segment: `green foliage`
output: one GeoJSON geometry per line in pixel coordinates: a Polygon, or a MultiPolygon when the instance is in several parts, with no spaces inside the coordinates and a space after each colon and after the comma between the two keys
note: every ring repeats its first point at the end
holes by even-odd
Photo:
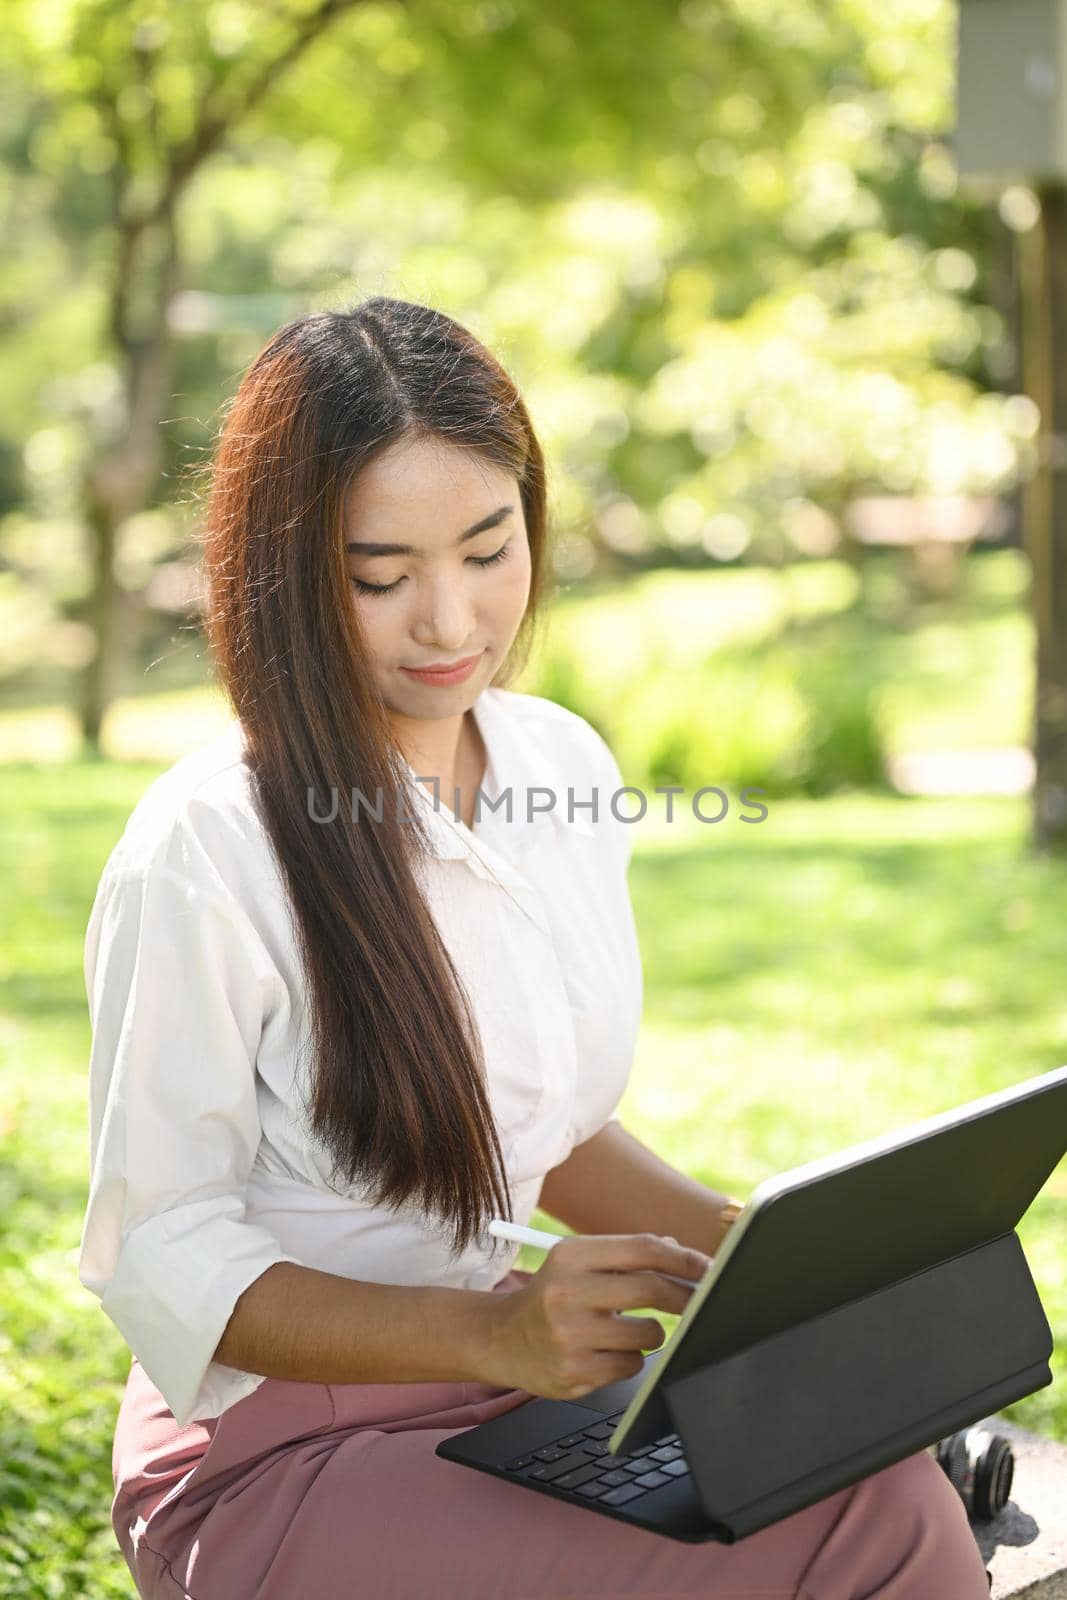
{"type": "Polygon", "coordinates": [[[826,639],[813,638],[792,646],[787,640],[781,653],[803,695],[808,714],[793,784],[797,791],[817,796],[841,788],[873,788],[885,782],[887,749],[877,705],[878,673],[862,631],[846,625],[826,639]]]}
{"type": "MultiPolygon", "coordinates": [[[[718,785],[731,791],[754,784],[768,793],[781,793],[794,780],[796,758],[807,740],[808,709],[786,664],[749,651],[734,650],[708,662],[702,673],[692,672],[675,684],[668,669],[650,672],[638,697],[633,720],[627,720],[620,758],[646,772],[653,783],[680,784],[692,792],[705,785],[718,785]]],[[[715,811],[714,799],[708,799],[707,810],[715,811]]]]}
{"type": "MultiPolygon", "coordinates": [[[[868,556],[861,575],[849,564],[829,559],[780,568],[736,568],[715,573],[652,573],[584,594],[566,593],[520,687],[560,701],[592,722],[612,746],[627,782],[650,790],[658,784],[680,784],[690,793],[709,783],[736,795],[748,784],[775,796],[885,787],[892,756],[905,752],[1027,744],[1030,720],[1032,627],[1025,608],[1028,568],[1020,551],[1008,549],[972,556],[964,565],[958,594],[942,602],[917,602],[909,595],[898,555],[868,556]]],[[[665,814],[666,801],[649,802],[665,814]]]]}
{"type": "MultiPolygon", "coordinates": [[[[1032,450],[1032,412],[994,389],[1006,374],[1010,342],[995,300],[987,218],[958,192],[950,150],[955,9],[949,0],[879,6],[872,0],[693,0],[668,14],[655,0],[635,0],[605,25],[602,0],[475,6],[428,0],[406,6],[339,4],[306,49],[252,93],[318,8],[291,0],[262,13],[231,0],[196,0],[164,14],[149,0],[118,7],[105,0],[12,1],[7,19],[7,223],[20,244],[0,268],[0,335],[9,379],[0,395],[0,444],[7,495],[38,518],[66,518],[80,534],[79,484],[97,449],[123,428],[122,355],[109,322],[125,227],[173,193],[183,279],[165,312],[178,354],[156,503],[184,494],[183,470],[203,451],[237,375],[282,320],[379,291],[439,303],[497,349],[522,385],[556,473],[558,513],[571,536],[561,572],[611,571],[617,557],[713,564],[748,552],[757,560],[835,548],[846,503],[859,487],[937,493],[997,491],[1011,485],[1032,450]]],[[[64,618],[78,618],[78,597],[57,590],[48,543],[17,571],[64,618]]],[[[140,265],[132,334],[152,322],[147,264],[140,265]]],[[[180,552],[192,511],[186,506],[157,562],[180,552]]],[[[20,538],[21,522],[0,523],[0,549],[20,538]]],[[[143,583],[123,569],[123,587],[140,594],[143,583]]]]}
{"type": "Polygon", "coordinates": [[[824,562],[804,570],[742,569],[716,574],[654,574],[584,600],[575,596],[559,608],[551,638],[522,686],[566,704],[595,724],[611,745],[629,782],[646,788],[677,783],[692,792],[707,784],[735,793],[750,785],[770,794],[830,792],[836,788],[877,786],[884,781],[887,747],[878,709],[878,657],[871,640],[878,627],[857,605],[853,574],[838,562],[824,562]]]}

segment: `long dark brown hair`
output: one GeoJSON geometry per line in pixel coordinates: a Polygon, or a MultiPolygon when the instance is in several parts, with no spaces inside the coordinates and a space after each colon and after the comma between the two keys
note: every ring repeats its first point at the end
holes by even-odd
{"type": "Polygon", "coordinates": [[[474,452],[518,480],[532,560],[529,603],[511,650],[493,683],[510,682],[526,662],[546,584],[544,458],[520,393],[494,356],[467,329],[434,308],[375,295],[346,312],[310,313],[283,326],[253,362],[229,407],[211,463],[203,535],[206,632],[217,672],[243,726],[257,803],[288,890],[306,980],[311,1054],[310,1125],[334,1161],[332,1182],[364,1185],[372,1203],[397,1208],[411,1201],[450,1226],[453,1255],[467,1248],[493,1213],[511,1217],[510,1188],[486,1089],[484,1058],[468,996],[418,887],[416,869],[429,847],[381,698],[375,685],[347,574],[343,522],[344,495],[360,470],[397,441],[435,437],[474,452]],[[372,821],[348,804],[354,788],[376,805],[372,821]],[[329,814],[331,791],[342,797],[329,826],[311,816],[329,814]]]}

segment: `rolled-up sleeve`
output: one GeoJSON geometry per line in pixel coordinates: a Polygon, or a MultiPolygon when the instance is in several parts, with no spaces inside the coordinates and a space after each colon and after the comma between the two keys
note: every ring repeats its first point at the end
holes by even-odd
{"type": "Polygon", "coordinates": [[[150,868],[105,873],[91,914],[85,943],[85,976],[92,1028],[90,1068],[90,1185],[78,1266],[79,1281],[97,1297],[182,1426],[195,1417],[216,1415],[261,1380],[211,1361],[239,1295],[273,1263],[294,1260],[267,1229],[246,1220],[245,1186],[261,1137],[255,1086],[255,1061],[265,1017],[277,999],[273,979],[239,906],[203,889],[171,868],[157,863],[150,868]]]}

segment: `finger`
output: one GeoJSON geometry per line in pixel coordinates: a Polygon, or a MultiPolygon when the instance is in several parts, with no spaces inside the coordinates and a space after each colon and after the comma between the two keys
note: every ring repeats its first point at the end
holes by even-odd
{"type": "Polygon", "coordinates": [[[592,1337],[594,1349],[608,1351],[633,1351],[658,1348],[665,1342],[666,1334],[661,1323],[655,1318],[620,1314],[614,1315],[609,1314],[599,1323],[592,1337]]]}
{"type": "Polygon", "coordinates": [[[701,1251],[682,1246],[671,1238],[649,1233],[639,1234],[570,1236],[568,1258],[581,1267],[590,1267],[595,1270],[626,1271],[653,1269],[691,1279],[702,1278],[712,1259],[701,1251]]]}
{"type": "Polygon", "coordinates": [[[645,1270],[629,1273],[594,1273],[590,1280],[590,1289],[585,1301],[593,1309],[603,1311],[622,1311],[649,1307],[673,1313],[681,1313],[689,1304],[693,1291],[664,1277],[655,1271],[645,1270]]]}

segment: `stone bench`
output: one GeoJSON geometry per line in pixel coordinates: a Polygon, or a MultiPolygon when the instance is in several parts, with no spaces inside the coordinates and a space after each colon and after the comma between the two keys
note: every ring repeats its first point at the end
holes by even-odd
{"type": "Polygon", "coordinates": [[[1015,1470],[1009,1501],[997,1519],[971,1523],[987,1568],[992,1574],[991,1600],[1067,1600],[1067,1445],[1026,1431],[995,1415],[980,1424],[1010,1441],[1015,1459],[1015,1470]]]}

